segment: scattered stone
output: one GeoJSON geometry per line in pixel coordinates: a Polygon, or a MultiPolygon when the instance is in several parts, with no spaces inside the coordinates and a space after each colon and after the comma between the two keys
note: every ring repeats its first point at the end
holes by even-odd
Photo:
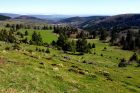
{"type": "Polygon", "coordinates": [[[71,60],[71,58],[67,56],[64,56],[64,59],[71,60]]]}
{"type": "Polygon", "coordinates": [[[52,57],[47,57],[49,58],[45,58],[48,60],[52,60],[52,57]]]}
{"type": "Polygon", "coordinates": [[[126,67],[128,64],[124,58],[122,59],[121,60],[121,61],[118,65],[118,67],[126,67]]]}
{"type": "Polygon", "coordinates": [[[50,64],[53,66],[57,66],[57,64],[50,64]]]}
{"type": "Polygon", "coordinates": [[[6,53],[6,50],[1,51],[4,53],[6,53]]]}
{"type": "Polygon", "coordinates": [[[54,67],[53,70],[55,71],[59,71],[59,68],[58,67],[54,67]]]}
{"type": "Polygon", "coordinates": [[[84,75],[85,75],[85,72],[81,71],[79,71],[79,74],[84,75]]]}
{"type": "Polygon", "coordinates": [[[93,80],[94,79],[98,77],[94,74],[89,74],[89,78],[90,76],[93,80]]]}
{"type": "Polygon", "coordinates": [[[60,61],[67,62],[66,60],[62,59],[60,59],[60,61]]]}
{"type": "Polygon", "coordinates": [[[71,65],[73,66],[70,67],[74,68],[78,68],[78,66],[71,65]]]}
{"type": "Polygon", "coordinates": [[[64,65],[62,64],[58,64],[59,67],[64,67],[64,65]]]}
{"type": "Polygon", "coordinates": [[[96,63],[91,61],[87,61],[85,60],[82,62],[88,64],[92,65],[92,64],[96,65],[96,63]]]}
{"type": "Polygon", "coordinates": [[[110,76],[110,73],[106,71],[104,71],[102,72],[104,76],[110,76]]]}
{"type": "Polygon", "coordinates": [[[78,73],[78,70],[71,68],[67,70],[70,72],[73,72],[78,73]]]}

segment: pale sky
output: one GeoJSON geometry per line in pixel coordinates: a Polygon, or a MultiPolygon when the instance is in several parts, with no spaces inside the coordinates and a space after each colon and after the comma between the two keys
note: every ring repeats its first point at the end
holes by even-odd
{"type": "Polygon", "coordinates": [[[0,3],[0,13],[9,13],[26,14],[57,14],[74,15],[114,15],[118,14],[133,13],[140,13],[140,0],[1,0],[0,3]]]}

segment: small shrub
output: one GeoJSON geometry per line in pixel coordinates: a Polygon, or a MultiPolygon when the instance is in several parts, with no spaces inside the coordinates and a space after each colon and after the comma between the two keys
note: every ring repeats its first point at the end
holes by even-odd
{"type": "Polygon", "coordinates": [[[39,51],[38,47],[36,47],[36,51],[39,51]]]}
{"type": "Polygon", "coordinates": [[[95,48],[95,44],[93,42],[92,47],[93,48],[95,48]]]}
{"type": "Polygon", "coordinates": [[[84,75],[85,75],[85,72],[81,71],[79,71],[79,74],[84,75]]]}
{"type": "Polygon", "coordinates": [[[8,46],[4,48],[6,49],[4,50],[10,50],[10,47],[8,46]]]}
{"type": "Polygon", "coordinates": [[[41,62],[38,64],[43,65],[44,65],[44,62],[41,62]]]}
{"type": "Polygon", "coordinates": [[[127,65],[127,63],[125,59],[123,59],[125,58],[121,59],[121,61],[118,65],[118,67],[126,67],[127,65]]]}
{"type": "Polygon", "coordinates": [[[137,61],[138,59],[138,57],[136,53],[135,53],[130,57],[129,61],[137,61]]]}
{"type": "Polygon", "coordinates": [[[40,47],[38,51],[41,52],[42,50],[41,51],[40,47]]]}
{"type": "Polygon", "coordinates": [[[34,52],[32,50],[28,50],[29,54],[30,53],[34,52]]]}
{"type": "Polygon", "coordinates": [[[85,59],[83,62],[84,63],[86,63],[85,59]]]}
{"type": "Polygon", "coordinates": [[[103,54],[100,55],[103,57],[103,54]]]}
{"type": "Polygon", "coordinates": [[[50,51],[48,47],[45,52],[48,53],[50,53],[50,51]]]}
{"type": "Polygon", "coordinates": [[[108,48],[104,47],[104,51],[105,50],[108,48]]]}
{"type": "Polygon", "coordinates": [[[45,49],[42,49],[42,52],[45,52],[45,49]]]}
{"type": "Polygon", "coordinates": [[[18,44],[14,44],[13,47],[14,50],[17,50],[15,49],[20,50],[21,49],[19,45],[18,44]]]}

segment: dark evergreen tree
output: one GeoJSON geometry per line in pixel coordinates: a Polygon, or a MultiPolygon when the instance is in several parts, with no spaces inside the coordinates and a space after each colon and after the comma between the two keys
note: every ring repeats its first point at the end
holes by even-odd
{"type": "Polygon", "coordinates": [[[56,46],[56,42],[53,40],[51,44],[52,46],[56,46]]]}
{"type": "Polygon", "coordinates": [[[120,42],[120,46],[121,44],[124,48],[125,44],[125,38],[126,37],[122,36],[120,42]]]}
{"type": "Polygon", "coordinates": [[[128,31],[127,33],[126,40],[125,48],[128,50],[133,50],[135,47],[135,43],[133,39],[133,35],[132,32],[128,31]]]}
{"type": "Polygon", "coordinates": [[[21,41],[26,44],[28,43],[28,41],[27,36],[26,38],[21,41]]]}
{"type": "Polygon", "coordinates": [[[107,32],[103,29],[101,29],[100,34],[100,40],[106,40],[107,36],[107,32]]]}
{"type": "Polygon", "coordinates": [[[117,38],[116,30],[112,30],[111,33],[111,40],[110,41],[113,46],[117,38]]]}
{"type": "Polygon", "coordinates": [[[25,36],[28,36],[28,31],[26,29],[25,33],[25,36]]]}
{"type": "Polygon", "coordinates": [[[83,38],[82,39],[78,39],[78,41],[76,43],[76,48],[77,52],[85,53],[89,52],[89,48],[87,42],[87,40],[83,38]]]}
{"type": "Polygon", "coordinates": [[[95,48],[95,44],[93,42],[92,47],[93,48],[95,48]]]}
{"type": "Polygon", "coordinates": [[[93,39],[95,39],[97,35],[97,31],[92,31],[91,34],[93,39]]]}
{"type": "Polygon", "coordinates": [[[88,48],[91,49],[92,49],[92,46],[89,42],[88,44],[88,48]]]}
{"type": "Polygon", "coordinates": [[[43,44],[42,38],[40,34],[41,33],[37,34],[34,30],[34,33],[32,35],[32,41],[31,39],[30,44],[41,45],[43,44]]]}
{"type": "Polygon", "coordinates": [[[48,53],[50,53],[50,51],[48,47],[45,52],[48,53]]]}
{"type": "Polygon", "coordinates": [[[76,52],[76,43],[73,39],[70,45],[70,51],[74,53],[76,52]]]}

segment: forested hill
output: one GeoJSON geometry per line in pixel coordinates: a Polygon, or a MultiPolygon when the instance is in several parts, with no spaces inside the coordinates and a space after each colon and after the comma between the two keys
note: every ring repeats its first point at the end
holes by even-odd
{"type": "Polygon", "coordinates": [[[123,15],[119,15],[108,17],[107,18],[102,20],[92,21],[92,20],[81,25],[81,27],[85,28],[83,29],[91,30],[100,28],[104,28],[109,29],[113,27],[125,28],[132,27],[139,27],[140,25],[140,14],[121,14],[123,15]]]}
{"type": "Polygon", "coordinates": [[[92,20],[93,20],[95,21],[104,19],[109,16],[95,16],[83,17],[75,16],[77,17],[73,17],[65,19],[58,21],[61,23],[66,23],[70,24],[81,25],[83,23],[87,22],[88,20],[88,22],[92,20]]]}
{"type": "Polygon", "coordinates": [[[0,20],[4,20],[11,19],[11,17],[0,15],[0,20]]]}

